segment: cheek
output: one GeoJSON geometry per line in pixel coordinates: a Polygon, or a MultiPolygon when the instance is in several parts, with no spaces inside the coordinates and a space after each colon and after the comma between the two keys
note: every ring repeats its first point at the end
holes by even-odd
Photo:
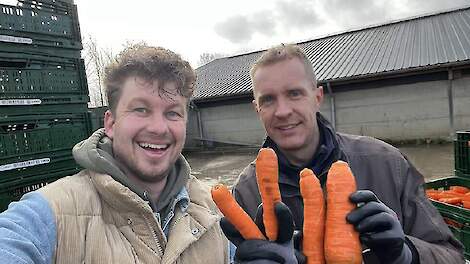
{"type": "Polygon", "coordinates": [[[123,122],[118,123],[120,124],[115,124],[114,129],[114,136],[117,137],[121,137],[130,138],[141,130],[145,123],[143,120],[139,119],[140,120],[135,120],[135,118],[128,118],[123,122]]]}
{"type": "Polygon", "coordinates": [[[264,123],[267,123],[271,118],[272,114],[268,111],[266,110],[268,109],[263,109],[258,112],[258,116],[260,120],[264,123]]]}
{"type": "Polygon", "coordinates": [[[186,122],[176,122],[169,125],[170,129],[175,138],[182,139],[184,139],[186,135],[186,122]]]}

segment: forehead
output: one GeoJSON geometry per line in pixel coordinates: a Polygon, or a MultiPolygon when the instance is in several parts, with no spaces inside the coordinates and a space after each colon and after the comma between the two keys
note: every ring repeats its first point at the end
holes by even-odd
{"type": "Polygon", "coordinates": [[[276,63],[260,67],[256,71],[253,76],[253,85],[256,93],[257,92],[265,91],[265,89],[272,88],[276,88],[302,85],[303,86],[311,82],[311,77],[309,77],[306,71],[303,63],[298,58],[294,57],[289,59],[277,62],[276,63]]]}
{"type": "Polygon", "coordinates": [[[120,100],[118,105],[122,104],[126,104],[138,100],[143,101],[151,103],[166,104],[187,104],[187,99],[178,93],[177,88],[175,82],[169,81],[164,83],[160,83],[156,80],[149,81],[142,78],[134,76],[130,76],[125,79],[122,87],[122,91],[120,100]]]}

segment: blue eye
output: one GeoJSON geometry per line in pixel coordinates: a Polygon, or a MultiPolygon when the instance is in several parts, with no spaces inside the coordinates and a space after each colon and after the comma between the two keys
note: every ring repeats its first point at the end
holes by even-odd
{"type": "Polygon", "coordinates": [[[297,97],[301,95],[302,93],[298,90],[290,90],[289,92],[289,96],[292,97],[297,97]]]}
{"type": "Polygon", "coordinates": [[[149,111],[145,108],[141,107],[137,108],[134,108],[133,110],[134,112],[145,113],[149,111]]]}
{"type": "Polygon", "coordinates": [[[274,101],[272,100],[274,100],[272,96],[263,96],[259,98],[259,105],[262,106],[268,105],[274,101]]]}
{"type": "Polygon", "coordinates": [[[166,117],[167,115],[168,119],[173,120],[178,120],[182,118],[184,116],[180,113],[175,111],[170,111],[166,113],[166,117]]]}

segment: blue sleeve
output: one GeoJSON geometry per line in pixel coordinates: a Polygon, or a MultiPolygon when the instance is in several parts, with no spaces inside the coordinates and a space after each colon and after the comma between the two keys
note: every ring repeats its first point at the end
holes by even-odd
{"type": "Polygon", "coordinates": [[[229,246],[228,244],[229,250],[229,262],[231,263],[235,263],[234,260],[235,255],[236,247],[233,243],[229,241],[229,246]]]}
{"type": "Polygon", "coordinates": [[[24,195],[20,202],[14,202],[10,204],[8,209],[0,214],[0,263],[4,264],[15,263],[52,263],[52,257],[54,253],[56,242],[56,232],[55,217],[47,201],[39,192],[32,192],[24,195]]]}

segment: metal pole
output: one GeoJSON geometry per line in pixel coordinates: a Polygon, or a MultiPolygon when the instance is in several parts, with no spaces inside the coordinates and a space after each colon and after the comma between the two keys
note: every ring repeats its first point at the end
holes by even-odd
{"type": "MultiPolygon", "coordinates": [[[[203,128],[201,114],[199,108],[198,109],[196,105],[196,107],[197,117],[199,134],[199,138],[204,138],[203,132],[203,128]]],[[[201,141],[201,145],[204,146],[204,141],[201,141]]]]}
{"type": "Polygon", "coordinates": [[[335,103],[335,99],[331,88],[331,84],[329,82],[325,85],[327,85],[327,90],[330,97],[330,101],[331,117],[331,123],[334,129],[336,130],[336,116],[335,103]]]}
{"type": "MultiPolygon", "coordinates": [[[[203,128],[201,114],[199,109],[197,105],[192,101],[190,103],[191,109],[192,109],[196,112],[196,116],[198,129],[198,137],[199,139],[203,139],[204,137],[203,132],[203,128]]],[[[204,141],[200,141],[201,146],[205,146],[204,141]]]]}
{"type": "Polygon", "coordinates": [[[453,93],[453,80],[454,78],[452,69],[449,69],[448,72],[448,85],[447,89],[448,97],[449,109],[449,113],[450,137],[453,138],[455,134],[454,119],[454,112],[453,93]]]}

